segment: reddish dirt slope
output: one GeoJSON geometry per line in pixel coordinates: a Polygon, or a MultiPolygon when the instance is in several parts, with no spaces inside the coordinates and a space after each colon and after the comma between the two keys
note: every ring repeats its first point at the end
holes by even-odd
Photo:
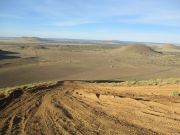
{"type": "Polygon", "coordinates": [[[149,86],[132,86],[134,87],[121,86],[111,83],[92,83],[72,81],[67,81],[63,82],[59,82],[56,86],[35,88],[30,90],[18,90],[14,93],[10,95],[12,97],[1,100],[0,109],[0,134],[30,134],[34,135],[43,134],[49,135],[56,134],[102,134],[100,135],[109,134],[130,134],[140,134],[138,135],[147,134],[151,135],[162,134],[171,134],[176,135],[180,134],[180,98],[175,96],[171,96],[172,90],[180,89],[179,85],[149,86]]]}

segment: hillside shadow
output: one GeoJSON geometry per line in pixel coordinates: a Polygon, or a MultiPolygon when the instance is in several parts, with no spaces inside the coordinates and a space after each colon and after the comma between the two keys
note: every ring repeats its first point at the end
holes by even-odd
{"type": "Polygon", "coordinates": [[[9,95],[9,96],[4,98],[0,100],[0,110],[4,109],[4,108],[10,104],[13,100],[14,99],[19,98],[23,93],[23,91],[19,89],[14,91],[9,95]]]}
{"type": "Polygon", "coordinates": [[[96,83],[121,83],[125,81],[117,80],[87,80],[89,81],[85,81],[83,82],[96,83]]]}
{"type": "Polygon", "coordinates": [[[14,56],[20,53],[9,51],[0,50],[0,60],[5,59],[10,59],[21,58],[18,56],[14,56]]]}

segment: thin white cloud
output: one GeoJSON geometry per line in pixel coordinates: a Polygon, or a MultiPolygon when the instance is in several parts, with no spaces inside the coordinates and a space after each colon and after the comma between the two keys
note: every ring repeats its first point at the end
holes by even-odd
{"type": "Polygon", "coordinates": [[[27,10],[29,9],[33,11],[39,15],[48,19],[49,25],[59,26],[63,27],[82,25],[81,24],[104,22],[122,22],[133,23],[148,24],[152,24],[172,26],[180,26],[180,9],[177,8],[177,5],[180,4],[177,0],[139,0],[132,0],[134,1],[126,0],[93,0],[89,1],[85,0],[32,0],[30,1],[26,1],[27,10]],[[129,16],[129,18],[125,18],[122,16],[129,16]]]}
{"type": "Polygon", "coordinates": [[[134,22],[148,24],[166,25],[167,26],[180,26],[180,14],[177,14],[177,12],[169,12],[168,11],[161,13],[162,12],[152,13],[153,12],[143,15],[142,17],[134,19],[135,20],[131,20],[134,22]]]}
{"type": "Polygon", "coordinates": [[[113,22],[118,23],[122,23],[137,24],[145,24],[149,25],[149,24],[161,26],[165,26],[180,27],[180,15],[177,16],[169,15],[170,16],[166,15],[168,16],[158,15],[154,16],[153,14],[144,14],[146,15],[137,16],[137,17],[118,19],[115,21],[113,22]]]}
{"type": "Polygon", "coordinates": [[[78,26],[79,25],[93,23],[97,23],[97,21],[83,20],[71,20],[67,21],[61,21],[53,23],[52,24],[53,26],[64,27],[78,26]]]}

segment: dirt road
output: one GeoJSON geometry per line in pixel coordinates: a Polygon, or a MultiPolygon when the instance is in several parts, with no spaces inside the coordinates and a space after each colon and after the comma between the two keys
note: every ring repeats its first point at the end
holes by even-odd
{"type": "Polygon", "coordinates": [[[60,134],[95,134],[100,135],[108,134],[132,135],[130,134],[148,135],[164,134],[179,135],[180,133],[180,98],[175,96],[171,96],[171,90],[180,89],[179,85],[148,86],[135,86],[131,87],[114,85],[113,83],[93,83],[74,81],[66,81],[64,82],[59,82],[56,86],[35,88],[30,90],[18,90],[11,94],[10,98],[2,99],[0,102],[0,134],[4,135],[5,134],[9,135],[18,134],[39,135],[43,134],[47,135],[60,134]]]}

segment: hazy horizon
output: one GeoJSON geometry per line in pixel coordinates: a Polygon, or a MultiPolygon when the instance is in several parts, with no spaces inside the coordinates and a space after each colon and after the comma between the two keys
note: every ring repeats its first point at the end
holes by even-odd
{"type": "Polygon", "coordinates": [[[87,42],[93,42],[100,41],[104,42],[102,41],[107,42],[111,41],[113,42],[117,42],[121,43],[119,42],[126,43],[143,43],[141,44],[146,43],[151,43],[153,44],[154,42],[154,45],[159,44],[166,44],[164,45],[169,44],[180,46],[180,42],[160,42],[144,41],[134,41],[128,40],[130,41],[124,40],[113,39],[115,40],[108,39],[110,40],[106,39],[89,39],[83,38],[85,39],[81,38],[65,38],[61,37],[63,38],[59,37],[61,38],[57,37],[56,38],[52,37],[48,37],[32,36],[25,36],[9,37],[4,37],[6,36],[2,37],[0,35],[0,40],[8,39],[8,40],[12,39],[21,38],[38,38],[48,40],[55,40],[55,41],[57,40],[68,41],[66,42],[71,41],[76,42],[77,40],[77,42],[81,41],[84,42],[82,41],[87,42]]]}

